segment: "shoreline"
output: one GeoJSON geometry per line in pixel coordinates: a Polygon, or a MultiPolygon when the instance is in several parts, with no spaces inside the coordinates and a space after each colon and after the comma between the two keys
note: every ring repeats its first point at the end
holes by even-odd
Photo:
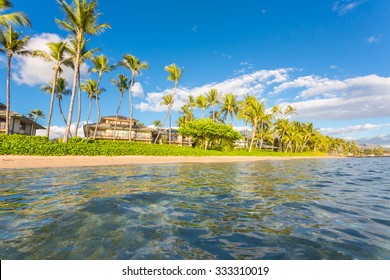
{"type": "Polygon", "coordinates": [[[280,160],[303,159],[318,159],[341,158],[345,157],[329,156],[205,156],[201,157],[185,156],[119,156],[115,157],[103,156],[34,156],[12,155],[4,155],[0,157],[0,170],[7,169],[22,169],[45,168],[83,167],[106,166],[131,165],[175,164],[180,163],[231,163],[248,162],[267,161],[280,160]]]}

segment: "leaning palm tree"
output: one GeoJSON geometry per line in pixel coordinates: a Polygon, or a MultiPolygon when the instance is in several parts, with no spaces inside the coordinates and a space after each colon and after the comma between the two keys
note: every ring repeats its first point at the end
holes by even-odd
{"type": "MultiPolygon", "coordinates": [[[[165,69],[169,74],[167,80],[170,80],[174,82],[174,89],[172,95],[172,101],[168,107],[168,111],[166,115],[162,124],[162,128],[164,125],[169,114],[170,116],[172,106],[177,88],[178,83],[180,80],[184,70],[184,67],[180,69],[181,68],[175,65],[177,64],[172,64],[170,65],[165,67],[165,69]]],[[[161,131],[161,129],[160,129],[155,140],[155,144],[156,143],[161,131]]]]}
{"type": "Polygon", "coordinates": [[[113,138],[115,142],[116,134],[116,130],[117,126],[118,116],[120,109],[123,97],[124,92],[129,89],[129,86],[128,79],[124,74],[120,74],[118,77],[118,80],[112,79],[109,81],[112,83],[116,86],[120,94],[120,99],[118,107],[116,113],[115,123],[114,130],[114,134],[113,138]]]}
{"type": "Polygon", "coordinates": [[[79,71],[80,59],[80,55],[82,47],[82,43],[85,39],[85,35],[96,35],[103,32],[106,29],[111,27],[108,23],[98,24],[98,19],[101,14],[97,12],[97,7],[98,3],[97,0],[93,0],[89,1],[85,0],[73,0],[73,5],[71,6],[63,0],[57,0],[65,14],[65,20],[56,19],[57,24],[63,29],[71,32],[77,40],[77,50],[75,60],[76,64],[74,68],[74,72],[72,92],[69,109],[68,119],[63,142],[67,142],[71,124],[77,83],[77,79],[79,71]]]}
{"type": "Polygon", "coordinates": [[[233,125],[234,117],[237,113],[239,108],[236,96],[232,93],[229,93],[225,95],[222,101],[222,105],[220,111],[223,115],[223,119],[225,120],[229,119],[228,118],[229,115],[231,119],[231,125],[233,125]]]}
{"type": "Polygon", "coordinates": [[[52,81],[52,85],[50,105],[49,116],[48,114],[46,133],[46,137],[49,138],[50,132],[50,127],[53,110],[53,107],[55,95],[57,80],[59,75],[62,71],[62,65],[69,66],[71,65],[71,58],[66,56],[67,46],[67,42],[51,42],[46,44],[49,48],[49,52],[41,50],[37,50],[32,52],[33,57],[38,57],[42,59],[47,62],[51,63],[55,66],[53,67],[54,75],[52,81]]]}
{"type": "Polygon", "coordinates": [[[149,69],[149,65],[145,62],[140,61],[138,58],[133,55],[129,54],[124,54],[123,59],[118,65],[123,66],[128,69],[131,73],[131,77],[129,89],[129,94],[130,116],[130,122],[129,137],[129,141],[131,141],[132,134],[133,116],[133,97],[132,92],[135,81],[135,77],[140,74],[141,70],[145,69],[149,69]]]}
{"type": "MultiPolygon", "coordinates": [[[[60,112],[66,126],[66,119],[63,112],[61,103],[63,99],[63,96],[66,96],[71,94],[71,91],[67,88],[65,79],[60,77],[57,80],[55,91],[55,94],[58,101],[58,104],[60,112]]],[[[43,85],[41,88],[41,90],[49,94],[51,94],[53,86],[52,87],[52,82],[48,85],[43,85]]]]}
{"type": "Polygon", "coordinates": [[[215,115],[216,117],[215,111],[215,107],[219,102],[219,93],[216,89],[212,89],[207,92],[206,93],[206,98],[209,105],[210,107],[211,105],[212,109],[213,122],[215,122],[215,115]]]}
{"type": "MultiPolygon", "coordinates": [[[[31,27],[31,24],[29,20],[26,16],[26,15],[20,12],[13,12],[11,13],[5,14],[1,14],[0,17],[0,25],[4,26],[11,25],[16,25],[28,27],[31,27]]],[[[0,0],[0,12],[2,13],[3,11],[13,7],[11,1],[7,0],[0,0]]]]}
{"type": "Polygon", "coordinates": [[[205,110],[209,105],[208,106],[207,100],[205,96],[201,94],[202,95],[199,95],[196,99],[196,106],[202,110],[202,118],[204,118],[204,114],[205,110]]]}
{"type": "MultiPolygon", "coordinates": [[[[163,95],[162,102],[159,104],[168,106],[168,108],[172,106],[174,100],[173,99],[173,94],[168,94],[164,96],[163,95]]],[[[168,139],[168,143],[171,144],[171,113],[170,111],[169,118],[169,128],[168,139]]],[[[162,126],[164,125],[163,123],[162,126]]]]}
{"type": "Polygon", "coordinates": [[[11,64],[13,56],[16,55],[26,56],[32,53],[26,49],[29,40],[29,36],[22,37],[22,32],[15,32],[11,25],[4,31],[0,31],[0,53],[5,53],[7,56],[7,71],[6,94],[6,121],[5,134],[7,135],[9,134],[10,114],[10,105],[11,89],[10,85],[11,71],[11,64]]]}
{"type": "MultiPolygon", "coordinates": [[[[42,111],[38,109],[34,109],[33,111],[32,109],[28,115],[28,117],[29,117],[35,122],[33,123],[37,123],[38,118],[40,118],[44,119],[45,117],[45,116],[42,111]]],[[[30,135],[32,135],[32,131],[33,127],[31,124],[30,135]]]]}
{"type": "MultiPolygon", "coordinates": [[[[84,39],[81,44],[79,66],[77,78],[77,98],[78,110],[77,119],[75,127],[75,131],[74,136],[77,137],[78,129],[80,123],[81,117],[81,86],[80,88],[81,80],[80,67],[87,59],[91,59],[92,58],[94,53],[100,50],[101,49],[95,48],[88,50],[86,46],[89,41],[84,39]]],[[[76,39],[72,39],[68,45],[67,50],[70,55],[71,55],[73,62],[73,67],[75,67],[76,63],[77,49],[78,43],[76,39]]]]}
{"type": "Polygon", "coordinates": [[[161,122],[160,120],[154,120],[153,123],[152,123],[155,128],[160,128],[162,123],[161,122]]]}
{"type": "MultiPolygon", "coordinates": [[[[95,80],[88,80],[84,83],[80,84],[80,88],[85,92],[87,93],[87,97],[89,100],[89,106],[86,123],[87,127],[88,127],[89,120],[92,107],[92,102],[95,97],[95,93],[97,88],[97,85],[95,80]]],[[[87,130],[86,137],[89,138],[89,127],[87,130]]]]}

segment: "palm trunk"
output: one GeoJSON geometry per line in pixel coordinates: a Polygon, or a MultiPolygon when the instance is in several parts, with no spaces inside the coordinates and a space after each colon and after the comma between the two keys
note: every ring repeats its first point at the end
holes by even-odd
{"type": "Polygon", "coordinates": [[[57,78],[59,70],[57,64],[54,73],[54,75],[52,85],[52,90],[51,94],[50,107],[49,112],[47,125],[46,132],[46,136],[49,140],[50,130],[51,120],[53,111],[56,85],[57,83],[57,78]]]}
{"type": "Polygon", "coordinates": [[[261,121],[260,134],[260,150],[262,149],[263,141],[263,135],[264,125],[264,121],[261,121]]]}
{"type": "Polygon", "coordinates": [[[214,106],[212,106],[213,120],[214,123],[215,121],[215,111],[214,106]]]}
{"type": "Polygon", "coordinates": [[[97,120],[95,126],[94,136],[93,138],[95,141],[97,132],[98,126],[98,125],[100,118],[100,109],[98,100],[98,96],[96,96],[95,102],[96,100],[97,114],[97,120]]]}
{"type": "Polygon", "coordinates": [[[116,116],[114,130],[113,140],[115,141],[116,137],[116,132],[117,124],[118,116],[120,109],[123,97],[123,95],[121,92],[120,97],[120,101],[116,112],[116,116]]]}
{"type": "Polygon", "coordinates": [[[78,70],[77,84],[78,96],[78,114],[76,123],[75,132],[74,134],[76,138],[78,135],[78,128],[80,124],[81,116],[81,92],[80,83],[81,85],[80,76],[80,70],[78,70]]]}
{"type": "Polygon", "coordinates": [[[202,108],[202,119],[204,119],[204,114],[205,110],[206,109],[202,108]]]}
{"type": "Polygon", "coordinates": [[[66,119],[63,113],[63,112],[60,99],[58,99],[58,102],[60,113],[62,117],[65,124],[66,126],[66,119]]]}
{"type": "Polygon", "coordinates": [[[92,97],[90,97],[90,103],[88,112],[86,126],[87,124],[87,139],[89,139],[90,135],[90,129],[88,125],[90,117],[90,115],[92,107],[92,97]]]}
{"type": "Polygon", "coordinates": [[[170,111],[169,118],[169,127],[168,142],[170,146],[171,143],[171,113],[170,111]]]}
{"type": "Polygon", "coordinates": [[[73,80],[72,92],[70,102],[68,117],[65,133],[63,140],[66,143],[68,140],[68,136],[70,132],[70,128],[72,120],[73,109],[75,98],[76,88],[77,84],[77,80],[80,62],[80,52],[82,39],[83,39],[81,34],[79,34],[77,39],[78,39],[77,49],[76,58],[75,62],[76,62],[74,75],[73,80]]]}
{"type": "Polygon", "coordinates": [[[130,119],[129,136],[129,142],[131,142],[132,134],[133,116],[133,102],[132,93],[132,89],[134,82],[134,78],[135,74],[136,73],[132,72],[132,78],[129,89],[129,96],[130,114],[130,119]]]}
{"type": "Polygon", "coordinates": [[[9,134],[10,120],[10,82],[11,70],[11,66],[12,54],[8,53],[8,57],[7,68],[8,66],[7,74],[6,93],[6,119],[5,134],[7,135],[9,134]]]}
{"type": "Polygon", "coordinates": [[[253,126],[253,129],[251,143],[249,148],[249,152],[251,152],[254,141],[256,128],[257,127],[257,123],[256,122],[253,126]]]}

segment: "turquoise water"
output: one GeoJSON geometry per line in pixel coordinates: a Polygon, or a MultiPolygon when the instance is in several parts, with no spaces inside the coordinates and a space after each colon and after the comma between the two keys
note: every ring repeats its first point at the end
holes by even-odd
{"type": "Polygon", "coordinates": [[[0,259],[390,259],[390,158],[374,158],[370,159],[320,159],[258,162],[252,163],[149,165],[109,167],[13,170],[0,170],[0,259]]]}

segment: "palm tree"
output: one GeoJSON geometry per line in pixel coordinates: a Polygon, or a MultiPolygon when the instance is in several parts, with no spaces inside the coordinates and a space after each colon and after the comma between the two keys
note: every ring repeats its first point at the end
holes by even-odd
{"type": "MultiPolygon", "coordinates": [[[[29,20],[26,16],[26,15],[20,12],[13,12],[11,13],[5,14],[1,14],[0,17],[0,25],[5,26],[12,25],[10,24],[23,26],[27,27],[31,27],[31,24],[29,20]]],[[[4,12],[3,11],[13,7],[11,1],[7,0],[0,0],[0,12],[4,12]]]]}
{"type": "Polygon", "coordinates": [[[131,71],[131,79],[129,89],[129,94],[130,116],[130,124],[129,137],[129,141],[131,141],[132,134],[133,116],[133,100],[132,91],[135,81],[135,77],[140,74],[141,70],[145,69],[149,69],[149,65],[145,62],[141,62],[138,58],[133,55],[129,54],[127,54],[123,56],[123,60],[119,63],[120,66],[124,66],[126,68],[130,71],[131,71]]]}
{"type": "Polygon", "coordinates": [[[256,100],[256,97],[251,95],[247,94],[244,99],[244,100],[239,103],[238,114],[238,118],[244,120],[244,136],[245,148],[247,147],[248,143],[248,124],[250,121],[249,117],[245,114],[245,109],[248,107],[251,100],[256,100]]]}
{"type": "Polygon", "coordinates": [[[290,115],[294,114],[297,115],[297,108],[293,107],[290,105],[288,105],[285,110],[284,112],[284,116],[287,117],[290,115]]]}
{"type": "MultiPolygon", "coordinates": [[[[176,64],[172,64],[170,65],[165,67],[165,69],[169,74],[167,80],[170,80],[174,82],[174,89],[172,95],[172,101],[168,106],[168,111],[166,115],[162,124],[162,128],[164,126],[167,118],[171,113],[172,103],[173,105],[174,98],[177,88],[178,83],[180,80],[184,70],[184,66],[181,70],[176,64]]],[[[156,143],[161,131],[161,129],[160,129],[155,140],[155,144],[156,143]]],[[[169,141],[170,143],[170,138],[169,141]]]]}
{"type": "Polygon", "coordinates": [[[62,71],[62,65],[69,66],[71,62],[71,58],[66,57],[67,46],[67,42],[51,42],[46,44],[49,48],[49,52],[44,51],[40,50],[33,51],[32,56],[41,58],[45,61],[54,64],[53,71],[54,69],[54,75],[52,81],[52,87],[51,94],[50,107],[47,125],[46,133],[46,137],[49,138],[50,132],[50,127],[53,110],[54,99],[55,97],[56,85],[58,76],[62,71]]]}
{"type": "MultiPolygon", "coordinates": [[[[57,98],[60,112],[66,126],[66,119],[63,112],[61,104],[63,97],[63,96],[72,94],[71,93],[71,92],[66,86],[66,82],[64,78],[59,77],[57,80],[55,91],[55,94],[57,98]]],[[[53,86],[52,85],[52,81],[49,85],[45,85],[41,87],[41,90],[49,94],[51,94],[53,86]]]]}
{"type": "MultiPolygon", "coordinates": [[[[33,111],[32,109],[28,115],[28,117],[32,119],[35,122],[33,123],[37,123],[37,119],[40,118],[44,119],[45,117],[45,116],[42,111],[38,109],[34,109],[33,111]]],[[[30,135],[32,135],[32,131],[33,127],[32,124],[30,130],[30,135]]]]}
{"type": "Polygon", "coordinates": [[[118,80],[112,79],[109,81],[112,83],[116,86],[120,94],[120,99],[118,107],[116,112],[116,116],[114,130],[114,136],[113,138],[115,142],[116,132],[116,131],[118,116],[120,109],[123,97],[124,92],[129,89],[129,86],[128,79],[125,75],[121,74],[118,76],[118,80]]]}
{"type": "Polygon", "coordinates": [[[98,3],[97,0],[92,0],[88,2],[85,0],[73,0],[73,5],[71,6],[63,0],[57,0],[65,14],[65,20],[56,19],[57,23],[61,28],[71,32],[77,40],[77,49],[75,62],[72,92],[69,109],[68,119],[63,142],[67,142],[72,120],[73,109],[80,63],[80,55],[82,47],[82,43],[86,34],[91,35],[96,35],[103,32],[106,29],[111,27],[108,23],[98,24],[98,19],[101,14],[97,12],[97,7],[98,3]]]}
{"type": "MultiPolygon", "coordinates": [[[[159,104],[168,106],[169,109],[172,105],[174,100],[173,99],[173,94],[168,94],[164,96],[163,95],[162,102],[159,104]]],[[[171,144],[171,113],[168,109],[169,115],[169,128],[168,139],[168,143],[171,144]]],[[[162,127],[164,124],[163,122],[162,127]]],[[[158,134],[157,138],[159,136],[158,134]]]]}
{"type": "Polygon", "coordinates": [[[211,105],[212,109],[213,122],[215,122],[215,107],[219,102],[219,93],[216,89],[212,89],[206,93],[206,99],[210,107],[211,105]]]}
{"type": "Polygon", "coordinates": [[[252,124],[253,131],[252,132],[252,137],[251,142],[249,148],[249,152],[251,152],[254,141],[256,130],[260,121],[262,116],[264,115],[265,107],[264,103],[259,101],[258,100],[254,98],[250,98],[249,100],[248,98],[248,103],[243,110],[242,115],[241,113],[240,118],[242,118],[248,121],[252,124]]]}
{"type": "Polygon", "coordinates": [[[234,117],[237,114],[239,106],[235,95],[233,93],[229,93],[225,95],[222,101],[222,106],[219,112],[223,114],[223,119],[226,121],[229,115],[231,119],[231,125],[233,125],[234,117]]]}
{"type": "Polygon", "coordinates": [[[153,124],[156,129],[161,127],[161,123],[162,124],[160,120],[155,120],[154,119],[153,124]]]}
{"type": "MultiPolygon", "coordinates": [[[[80,123],[81,117],[81,88],[80,86],[81,82],[80,67],[87,59],[91,59],[94,53],[100,50],[99,48],[95,48],[90,50],[88,50],[86,46],[89,41],[90,40],[83,40],[81,44],[80,57],[79,67],[78,71],[77,80],[77,98],[78,110],[77,119],[75,127],[75,137],[77,137],[78,129],[80,123]]],[[[73,60],[73,68],[76,65],[77,47],[78,44],[76,39],[72,39],[68,45],[67,50],[68,52],[71,56],[73,60]]]]}
{"type": "Polygon", "coordinates": [[[280,153],[283,149],[283,139],[286,132],[289,128],[289,123],[287,119],[278,119],[275,125],[275,130],[278,134],[279,150],[280,153]]]}
{"type": "MultiPolygon", "coordinates": [[[[81,84],[81,89],[87,93],[90,100],[90,105],[87,118],[87,126],[89,121],[92,104],[92,99],[95,99],[97,110],[97,120],[96,122],[94,135],[93,139],[97,138],[96,137],[97,129],[98,122],[100,118],[100,109],[98,101],[99,97],[99,93],[100,94],[106,90],[103,88],[99,89],[95,80],[90,79],[90,80],[85,81],[87,82],[81,84]]],[[[88,130],[87,137],[89,137],[89,127],[88,130]]]]}
{"type": "Polygon", "coordinates": [[[204,113],[205,109],[210,105],[208,105],[206,97],[203,95],[199,95],[196,99],[196,106],[202,110],[202,118],[204,118],[204,113]]]}
{"type": "Polygon", "coordinates": [[[0,53],[5,53],[7,56],[7,67],[8,71],[7,71],[6,94],[6,121],[5,134],[7,135],[9,134],[10,116],[10,103],[11,90],[10,86],[11,68],[11,64],[13,56],[15,55],[28,56],[31,52],[25,49],[29,40],[29,36],[22,37],[22,32],[19,33],[14,31],[13,27],[10,24],[5,31],[0,31],[0,45],[2,46],[0,49],[0,53]]]}

